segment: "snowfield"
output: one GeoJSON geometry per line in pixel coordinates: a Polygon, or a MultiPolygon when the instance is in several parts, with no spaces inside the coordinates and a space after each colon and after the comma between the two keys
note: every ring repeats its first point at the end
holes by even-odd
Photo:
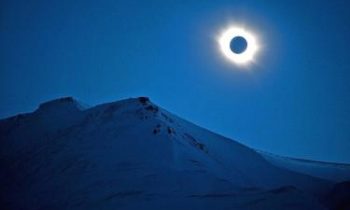
{"type": "Polygon", "coordinates": [[[292,158],[284,157],[265,152],[258,151],[263,157],[273,164],[279,167],[283,168],[297,172],[324,179],[334,182],[342,182],[350,180],[350,164],[324,162],[301,159],[292,158]]]}
{"type": "MultiPolygon", "coordinates": [[[[0,208],[9,210],[26,209],[124,209],[128,210],[151,209],[237,209],[241,210],[314,209],[345,209],[350,207],[349,202],[350,188],[347,182],[335,184],[335,179],[331,179],[326,167],[322,168],[322,174],[310,173],[289,166],[283,167],[283,161],[260,153],[237,142],[219,135],[197,126],[172,114],[153,103],[146,97],[133,98],[88,108],[69,96],[44,103],[32,113],[18,115],[0,121],[0,208]]],[[[345,168],[339,176],[343,178],[350,174],[349,168],[345,168]]],[[[333,176],[338,177],[336,172],[332,171],[333,176]]]]}

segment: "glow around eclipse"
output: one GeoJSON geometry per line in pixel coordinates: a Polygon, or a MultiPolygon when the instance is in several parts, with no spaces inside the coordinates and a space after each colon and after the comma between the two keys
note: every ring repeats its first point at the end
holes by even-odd
{"type": "Polygon", "coordinates": [[[250,63],[252,61],[254,61],[254,57],[259,48],[255,36],[251,33],[242,28],[236,27],[229,27],[228,29],[224,30],[224,31],[220,36],[218,39],[220,49],[224,56],[236,64],[243,65],[250,63]],[[247,48],[241,53],[236,53],[231,50],[231,41],[236,37],[242,37],[246,40],[247,44],[247,48]]]}

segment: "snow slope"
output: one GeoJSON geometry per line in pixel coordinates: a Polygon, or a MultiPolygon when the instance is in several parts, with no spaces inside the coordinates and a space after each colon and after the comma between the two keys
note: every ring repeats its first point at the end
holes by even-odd
{"type": "Polygon", "coordinates": [[[258,151],[263,157],[271,163],[279,167],[287,169],[293,171],[324,179],[334,182],[341,182],[350,180],[350,165],[348,164],[332,163],[328,162],[314,161],[309,160],[292,158],[284,157],[265,152],[258,151]]]}
{"type": "Polygon", "coordinates": [[[80,105],[74,98],[68,97],[44,103],[33,113],[19,115],[0,121],[0,206],[4,209],[154,209],[326,209],[318,200],[331,189],[332,184],[325,180],[283,169],[272,164],[255,151],[239,143],[199,127],[172,114],[154,104],[144,97],[128,99],[87,108],[80,105]]]}

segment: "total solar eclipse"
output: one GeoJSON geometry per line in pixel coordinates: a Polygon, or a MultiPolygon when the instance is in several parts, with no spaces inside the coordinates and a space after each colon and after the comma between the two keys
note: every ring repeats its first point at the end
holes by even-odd
{"type": "Polygon", "coordinates": [[[236,64],[247,64],[254,60],[254,57],[258,49],[258,45],[255,37],[253,34],[242,28],[236,27],[230,27],[223,32],[218,39],[219,45],[221,51],[228,60],[236,64]]]}
{"type": "Polygon", "coordinates": [[[241,36],[237,36],[233,38],[232,39],[230,43],[230,45],[231,51],[232,51],[237,54],[239,54],[244,53],[244,52],[247,48],[247,42],[245,38],[241,36]]]}

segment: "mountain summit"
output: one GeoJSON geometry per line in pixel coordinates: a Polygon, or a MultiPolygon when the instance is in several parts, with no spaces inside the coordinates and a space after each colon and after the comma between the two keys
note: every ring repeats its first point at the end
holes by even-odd
{"type": "Polygon", "coordinates": [[[75,99],[72,97],[62,97],[64,98],[60,98],[53,100],[40,104],[40,105],[37,111],[43,111],[52,110],[58,112],[56,111],[63,110],[81,110],[81,111],[85,109],[83,105],[75,99]]]}
{"type": "Polygon", "coordinates": [[[1,163],[0,184],[0,203],[3,209],[153,209],[326,209],[319,200],[331,190],[332,182],[288,170],[274,165],[254,150],[235,141],[216,134],[180,118],[153,103],[146,97],[132,98],[87,108],[71,97],[65,97],[41,104],[35,112],[0,120],[0,158],[1,163]]]}

